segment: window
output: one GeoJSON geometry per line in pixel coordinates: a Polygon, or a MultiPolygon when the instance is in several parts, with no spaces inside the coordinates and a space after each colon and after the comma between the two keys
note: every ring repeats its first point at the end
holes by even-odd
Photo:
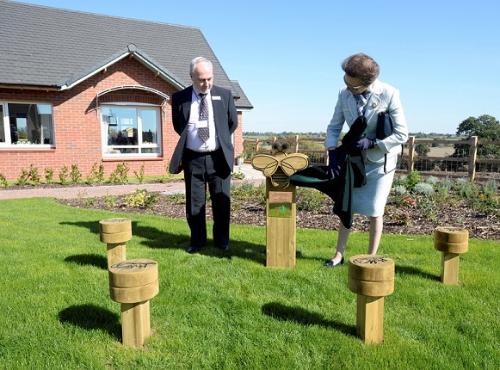
{"type": "Polygon", "coordinates": [[[54,145],[53,131],[52,108],[50,104],[16,103],[0,103],[0,144],[11,145],[54,145]]]}
{"type": "Polygon", "coordinates": [[[123,106],[105,105],[100,108],[103,127],[103,139],[104,137],[103,149],[104,155],[109,156],[137,155],[144,156],[160,156],[160,111],[158,107],[142,106],[123,106]]]}

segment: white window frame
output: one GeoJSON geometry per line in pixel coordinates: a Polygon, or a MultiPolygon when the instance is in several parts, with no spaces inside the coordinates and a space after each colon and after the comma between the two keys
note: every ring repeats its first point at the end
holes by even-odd
{"type": "MultiPolygon", "coordinates": [[[[13,101],[10,100],[6,101],[0,101],[0,105],[2,106],[3,110],[3,120],[4,128],[5,142],[0,142],[0,148],[17,149],[52,149],[56,147],[56,140],[55,129],[54,114],[53,105],[51,102],[33,101],[19,101],[17,100],[13,101]],[[10,118],[8,104],[41,104],[50,106],[51,113],[52,119],[52,128],[53,144],[13,144],[11,141],[10,118]]],[[[43,137],[43,130],[42,135],[43,137]]]]}
{"type": "Polygon", "coordinates": [[[161,114],[162,110],[160,105],[134,102],[114,102],[110,103],[99,104],[99,117],[101,124],[101,141],[102,155],[104,159],[125,158],[157,158],[162,156],[162,125],[161,114]],[[102,108],[107,107],[117,107],[117,106],[136,109],[136,113],[138,137],[138,144],[133,146],[129,145],[121,146],[114,145],[110,146],[108,144],[108,123],[102,120],[102,108]],[[142,144],[142,121],[139,113],[139,109],[149,109],[156,111],[157,121],[157,144],[142,144]],[[138,153],[110,153],[107,151],[111,148],[138,148],[138,153]],[[141,153],[141,149],[145,148],[158,148],[158,153],[141,153]]]}

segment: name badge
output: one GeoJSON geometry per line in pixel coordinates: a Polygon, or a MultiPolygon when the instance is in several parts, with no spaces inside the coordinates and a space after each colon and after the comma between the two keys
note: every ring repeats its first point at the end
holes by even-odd
{"type": "Polygon", "coordinates": [[[195,127],[198,128],[203,128],[208,127],[208,121],[204,120],[205,121],[199,121],[195,122],[195,127]]]}
{"type": "Polygon", "coordinates": [[[212,100],[221,100],[221,96],[212,96],[212,100]]]}

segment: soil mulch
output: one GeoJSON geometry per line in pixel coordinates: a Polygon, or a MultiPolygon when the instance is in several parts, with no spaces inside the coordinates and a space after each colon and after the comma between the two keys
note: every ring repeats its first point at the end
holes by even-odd
{"type": "MultiPolygon", "coordinates": [[[[384,233],[412,235],[432,235],[434,229],[438,226],[455,226],[464,228],[468,230],[471,238],[495,240],[500,240],[500,218],[494,214],[487,214],[471,209],[467,206],[465,201],[458,201],[441,205],[439,209],[434,210],[433,215],[428,216],[420,209],[416,207],[405,207],[397,204],[390,198],[386,207],[386,212],[384,218],[384,233]]],[[[60,200],[61,203],[80,208],[90,208],[111,210],[115,211],[151,214],[175,218],[185,218],[185,203],[177,197],[167,196],[158,194],[157,202],[149,208],[131,208],[126,205],[125,196],[116,197],[113,207],[106,203],[104,198],[60,200]]],[[[339,228],[339,218],[332,213],[332,201],[326,198],[324,204],[318,209],[313,211],[297,210],[297,227],[304,228],[335,230],[339,228]]],[[[232,206],[231,223],[239,224],[265,225],[265,203],[258,199],[240,199],[232,197],[232,206]]],[[[359,215],[354,216],[353,230],[360,231],[368,231],[370,226],[367,218],[359,215]]],[[[207,202],[207,215],[210,220],[211,212],[210,202],[207,202]]]]}

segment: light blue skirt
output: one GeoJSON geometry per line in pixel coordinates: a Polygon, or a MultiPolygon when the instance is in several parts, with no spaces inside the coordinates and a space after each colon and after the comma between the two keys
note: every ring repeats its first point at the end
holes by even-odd
{"type": "Polygon", "coordinates": [[[388,158],[386,168],[391,172],[385,173],[384,170],[384,163],[373,163],[365,160],[366,179],[366,183],[363,187],[353,189],[353,199],[352,208],[353,212],[371,217],[376,217],[384,215],[384,211],[388,196],[391,189],[395,171],[395,163],[391,163],[397,161],[397,157],[388,158]]]}

